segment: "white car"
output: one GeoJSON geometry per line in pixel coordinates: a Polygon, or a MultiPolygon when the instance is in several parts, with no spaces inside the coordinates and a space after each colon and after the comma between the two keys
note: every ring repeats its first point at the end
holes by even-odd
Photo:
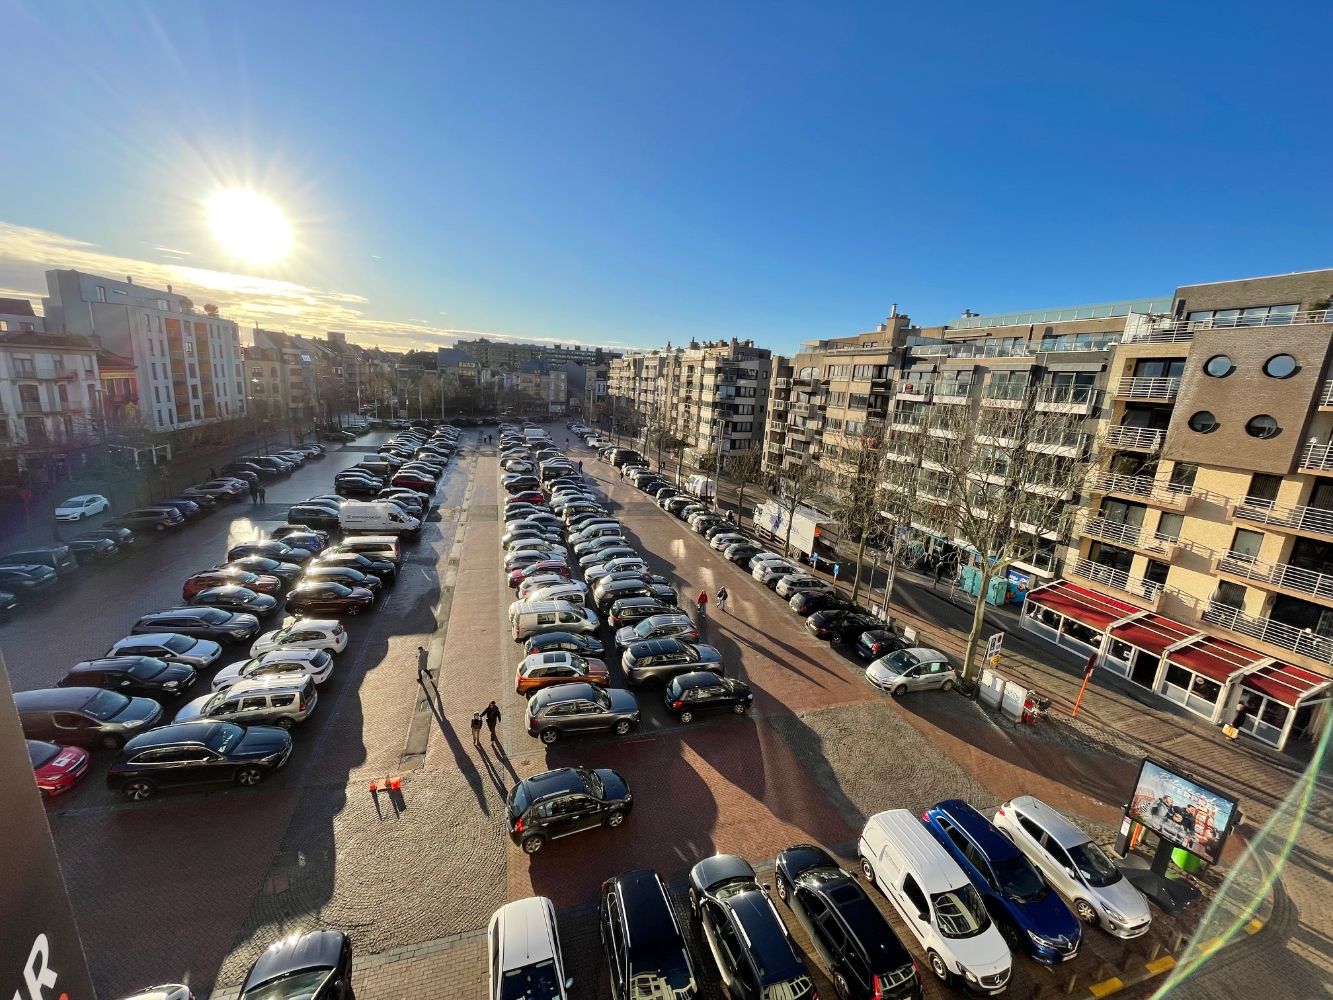
{"type": "Polygon", "coordinates": [[[348,638],[345,628],[337,620],[298,618],[288,620],[281,628],[264,633],[255,640],[250,651],[253,657],[278,649],[309,649],[322,650],[334,655],[346,649],[348,638]]]}
{"type": "Polygon", "coordinates": [[[534,592],[549,586],[565,582],[567,577],[554,573],[541,573],[524,579],[518,588],[517,595],[520,599],[526,599],[532,596],[534,592]]]}
{"type": "Polygon", "coordinates": [[[775,588],[776,593],[781,597],[788,599],[800,593],[823,592],[831,591],[835,589],[827,582],[803,572],[798,572],[794,574],[784,576],[777,581],[775,588]]]}
{"type": "Polygon", "coordinates": [[[560,952],[560,933],[556,931],[556,908],[546,896],[531,896],[506,904],[495,912],[487,933],[487,954],[491,960],[487,993],[488,1000],[507,1000],[511,997],[540,997],[544,1000],[568,1000],[569,990],[575,982],[565,975],[565,961],[560,952]]]}
{"type": "Polygon", "coordinates": [[[721,551],[733,544],[750,540],[747,536],[736,532],[722,532],[712,538],[709,544],[714,550],[721,551]]]}
{"type": "Polygon", "coordinates": [[[525,551],[559,551],[567,555],[568,551],[566,547],[560,544],[539,539],[523,539],[509,543],[504,550],[507,555],[525,551]]]}
{"type": "Polygon", "coordinates": [[[755,562],[759,557],[753,557],[751,561],[751,576],[762,583],[774,585],[783,578],[803,573],[801,568],[789,560],[780,558],[776,559],[771,559],[755,562]]]}
{"type": "Polygon", "coordinates": [[[1110,858],[1089,837],[1047,804],[1032,796],[1019,796],[1001,805],[994,816],[995,826],[1011,839],[1039,870],[1048,883],[1070,902],[1077,916],[1087,924],[1101,927],[1118,938],[1132,939],[1147,933],[1151,924],[1151,913],[1146,899],[1126,878],[1110,858]]]}
{"type": "Polygon", "coordinates": [[[223,689],[242,679],[275,676],[282,674],[300,674],[312,678],[317,685],[326,681],[331,674],[333,663],[332,655],[322,650],[299,648],[274,650],[247,660],[236,661],[224,667],[212,678],[211,685],[214,692],[223,689]]]}
{"type": "Polygon", "coordinates": [[[110,510],[109,500],[103,495],[80,495],[65,500],[55,508],[55,519],[61,521],[77,521],[110,510]]]}
{"type": "Polygon", "coordinates": [[[622,572],[636,572],[649,573],[650,571],[645,561],[637,557],[620,557],[601,564],[590,566],[584,572],[584,580],[591,586],[604,577],[613,573],[622,572]]]}

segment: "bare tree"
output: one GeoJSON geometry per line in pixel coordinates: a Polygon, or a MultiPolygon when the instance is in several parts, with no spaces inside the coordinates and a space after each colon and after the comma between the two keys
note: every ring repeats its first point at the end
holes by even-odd
{"type": "Polygon", "coordinates": [[[856,433],[842,435],[842,445],[836,474],[837,494],[832,512],[844,537],[857,543],[851,599],[855,604],[859,596],[862,578],[862,566],[869,541],[882,520],[882,514],[892,501],[893,493],[889,487],[885,431],[887,426],[879,420],[866,422],[856,433]]]}
{"type": "Polygon", "coordinates": [[[1013,398],[987,398],[967,406],[933,406],[923,443],[918,498],[934,505],[941,528],[973,551],[980,582],[966,647],[963,680],[973,682],[989,584],[1013,561],[1034,557],[1043,540],[1055,540],[1067,531],[1074,508],[1069,501],[1086,476],[1087,437],[1081,417],[1065,414],[1037,412],[1031,389],[1013,398]]]}
{"type": "Polygon", "coordinates": [[[794,523],[794,516],[797,509],[816,494],[822,484],[825,474],[823,469],[815,462],[807,460],[800,463],[787,466],[780,471],[775,493],[778,505],[786,514],[787,523],[784,539],[784,556],[790,556],[791,536],[794,523]]]}
{"type": "Polygon", "coordinates": [[[724,471],[729,481],[735,485],[738,491],[737,504],[737,524],[741,522],[745,508],[744,503],[745,494],[750,487],[756,486],[763,482],[764,478],[762,459],[762,452],[753,446],[744,450],[728,453],[724,471]]]}

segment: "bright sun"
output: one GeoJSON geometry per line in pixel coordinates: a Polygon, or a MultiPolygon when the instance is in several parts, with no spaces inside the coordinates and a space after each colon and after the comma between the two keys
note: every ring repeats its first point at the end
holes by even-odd
{"type": "Polygon", "coordinates": [[[282,211],[271,199],[250,190],[233,188],[220,190],[209,197],[206,204],[209,225],[214,237],[226,252],[249,263],[264,264],[280,260],[290,251],[293,240],[292,230],[282,211]]]}

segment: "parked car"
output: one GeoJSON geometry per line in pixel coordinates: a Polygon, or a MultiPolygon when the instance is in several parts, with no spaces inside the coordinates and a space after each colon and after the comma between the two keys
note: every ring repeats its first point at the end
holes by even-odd
{"type": "Polygon", "coordinates": [[[546,897],[530,897],[504,904],[493,914],[488,927],[488,1000],[567,1000],[573,980],[567,977],[562,957],[554,907],[546,897]]]}
{"type": "Polygon", "coordinates": [[[1000,805],[993,822],[1034,864],[1047,882],[1071,903],[1078,918],[1091,926],[1099,926],[1114,936],[1124,939],[1137,938],[1148,932],[1151,924],[1151,913],[1146,900],[1098,845],[1057,811],[1039,799],[1025,794],[1000,805]]]}
{"type": "Polygon", "coordinates": [[[640,714],[637,699],[628,691],[579,682],[546,687],[535,692],[528,702],[524,714],[529,735],[550,746],[564,736],[612,732],[622,736],[639,726],[640,714]]]}
{"type": "Polygon", "coordinates": [[[317,684],[323,684],[331,675],[333,665],[332,654],[324,650],[305,648],[281,648],[231,663],[219,670],[210,682],[213,690],[223,690],[239,680],[296,673],[309,677],[317,684]]]}
{"type": "Polygon", "coordinates": [[[854,644],[855,651],[861,659],[872,660],[881,658],[899,650],[909,648],[911,644],[903,635],[889,628],[878,628],[865,631],[859,635],[854,644]]]}
{"type": "Polygon", "coordinates": [[[150,531],[163,532],[180,527],[185,524],[185,517],[175,508],[154,507],[134,509],[108,519],[103,522],[103,526],[128,528],[137,533],[150,531]]]}
{"type": "Polygon", "coordinates": [[[198,671],[212,666],[221,657],[221,646],[214,641],[176,633],[162,632],[130,635],[114,643],[106,653],[107,657],[149,657],[187,665],[198,671]]]}
{"type": "Polygon", "coordinates": [[[529,854],[535,854],[550,840],[602,826],[614,828],[621,825],[632,809],[633,801],[628,785],[618,772],[608,768],[566,767],[534,775],[517,782],[507,795],[506,807],[510,839],[529,854]]]}
{"type": "Polygon", "coordinates": [[[251,646],[251,656],[257,656],[279,649],[310,649],[321,650],[334,654],[342,652],[347,645],[348,637],[344,626],[336,620],[308,618],[297,618],[288,621],[283,627],[265,633],[257,638],[251,646]]]}
{"type": "Polygon", "coordinates": [[[0,587],[16,596],[26,600],[37,592],[57,582],[58,574],[48,566],[36,565],[0,565],[0,587]]]}
{"type": "MultiPolygon", "coordinates": [[[[198,508],[201,515],[213,512],[216,508],[219,501],[218,497],[211,492],[199,490],[193,486],[181,491],[179,500],[193,504],[198,508]]],[[[162,503],[174,503],[174,501],[163,501],[162,503]]]]}
{"type": "Polygon", "coordinates": [[[747,684],[737,679],[724,677],[707,670],[701,670],[678,675],[670,679],[665,686],[664,698],[666,710],[683,724],[687,724],[700,714],[725,711],[738,715],[746,714],[754,702],[753,692],[747,684]]]}
{"type": "Polygon", "coordinates": [[[38,565],[45,566],[55,571],[58,576],[66,576],[75,573],[78,568],[78,563],[67,545],[60,545],[14,551],[0,554],[0,566],[9,566],[38,565]]]}
{"type": "Polygon", "coordinates": [[[373,554],[351,551],[344,551],[339,547],[332,547],[322,552],[310,566],[311,569],[322,566],[343,567],[354,569],[362,573],[375,576],[386,586],[395,583],[397,571],[395,563],[388,559],[376,558],[373,554]]]}
{"type": "Polygon", "coordinates": [[[948,800],[938,803],[921,815],[923,822],[972,882],[1013,952],[1024,952],[1041,964],[1056,965],[1077,957],[1082,937],[1080,923],[1014,842],[999,832],[983,815],[962,800],[948,800]]]}
{"type": "Polygon", "coordinates": [[[789,600],[799,593],[819,593],[833,591],[833,586],[829,582],[804,572],[786,575],[775,581],[774,588],[777,595],[784,599],[789,600]]]}
{"type": "Polygon", "coordinates": [[[835,859],[817,845],[801,844],[784,850],[776,858],[774,881],[776,891],[808,936],[828,971],[839,1000],[920,1000],[925,995],[912,958],[876,905],[867,895],[854,876],[841,868],[835,859]]]}
{"type": "Polygon", "coordinates": [[[653,618],[672,611],[674,607],[663,602],[655,596],[630,596],[615,598],[607,611],[607,622],[616,634],[625,629],[631,629],[639,622],[648,618],[653,618]]]}
{"type": "Polygon", "coordinates": [[[725,547],[723,554],[727,559],[743,568],[747,568],[752,557],[762,551],[762,546],[758,543],[750,540],[735,542],[725,547]]]}
{"type": "Polygon", "coordinates": [[[86,538],[102,538],[110,541],[117,546],[118,551],[122,553],[133,550],[136,546],[137,540],[132,530],[125,527],[110,527],[103,523],[102,527],[86,530],[75,536],[75,540],[86,538]]]}
{"type": "Polygon", "coordinates": [[[612,1000],[638,1000],[650,996],[673,1000],[697,1000],[700,986],[690,951],[661,877],[653,870],[640,869],[615,876],[601,884],[599,918],[602,945],[609,967],[612,1000]]]}
{"type": "Polygon", "coordinates": [[[181,707],[174,718],[175,723],[213,719],[247,725],[272,725],[288,728],[308,718],[318,703],[316,682],[312,676],[295,671],[270,674],[259,673],[238,679],[222,688],[196,698],[181,707]]]}
{"type": "Polygon", "coordinates": [[[883,621],[869,613],[850,608],[837,608],[835,609],[818,611],[807,618],[806,626],[808,631],[817,638],[833,642],[854,643],[862,632],[882,627],[883,621]]]}
{"type": "Polygon", "coordinates": [[[275,595],[282,591],[282,582],[279,577],[266,574],[259,574],[237,568],[211,570],[196,573],[185,580],[182,586],[182,600],[189,601],[201,592],[213,588],[231,586],[243,587],[260,594],[275,595]]]}
{"type": "Polygon", "coordinates": [[[289,524],[308,526],[324,529],[338,529],[340,525],[339,515],[336,509],[322,504],[300,503],[292,506],[288,509],[287,520],[289,524]]]}
{"type": "Polygon", "coordinates": [[[49,798],[65,793],[74,787],[86,774],[90,757],[86,750],[73,746],[64,746],[41,740],[27,739],[26,744],[36,783],[42,795],[49,798]]]}
{"type": "Polygon", "coordinates": [[[137,733],[157,725],[162,716],[162,707],[155,701],[145,698],[132,698],[116,692],[94,687],[70,687],[17,692],[14,697],[24,735],[29,739],[90,747],[117,748],[137,733]]]}
{"type": "Polygon", "coordinates": [[[789,605],[794,612],[803,617],[808,617],[819,611],[828,610],[858,610],[858,606],[854,605],[850,600],[841,594],[834,591],[823,592],[819,591],[813,591],[804,593],[799,593],[789,599],[789,605]]]}
{"type": "Polygon", "coordinates": [[[115,543],[105,538],[76,538],[65,542],[80,567],[108,561],[118,555],[118,549],[115,543]]]}
{"type": "Polygon", "coordinates": [[[759,553],[752,557],[751,574],[753,578],[767,585],[776,586],[779,579],[785,576],[802,573],[803,569],[795,563],[781,556],[771,553],[759,553]]]}
{"type": "Polygon", "coordinates": [[[18,600],[13,594],[6,591],[0,590],[0,620],[7,618],[11,613],[17,609],[19,604],[18,600]]]}
{"type": "Polygon", "coordinates": [[[679,674],[702,670],[721,675],[723,671],[720,652],[714,647],[706,644],[687,643],[675,637],[649,640],[632,645],[623,652],[621,664],[628,686],[635,687],[649,681],[666,680],[679,674]]]}
{"type": "Polygon", "coordinates": [[[913,691],[937,689],[949,691],[955,683],[956,674],[946,655],[939,650],[923,647],[915,647],[898,650],[870,663],[866,669],[866,678],[872,685],[890,693],[895,699],[913,691]]]}
{"type": "Polygon", "coordinates": [[[260,618],[272,613],[277,609],[277,599],[273,596],[256,592],[246,587],[234,584],[200,590],[189,602],[192,606],[215,607],[227,610],[246,612],[260,618]]]}
{"type": "Polygon", "coordinates": [[[699,638],[698,628],[688,615],[683,612],[673,609],[652,614],[616,631],[614,639],[617,646],[622,649],[639,642],[660,638],[678,638],[687,642],[693,642],[699,638]]]}
{"type": "Polygon", "coordinates": [[[109,787],[120,791],[131,801],[143,801],[164,788],[224,782],[245,786],[255,785],[287,763],[292,747],[291,735],[279,727],[255,726],[246,728],[226,722],[208,721],[167,725],[136,736],[124,745],[119,757],[109,768],[106,781],[109,787]]]}
{"type": "Polygon", "coordinates": [[[93,494],[88,494],[71,497],[61,502],[54,510],[54,516],[57,521],[78,521],[110,510],[110,502],[105,496],[93,494]]]}
{"type": "Polygon", "coordinates": [[[579,655],[586,658],[600,658],[604,652],[604,644],[594,635],[555,631],[535,634],[527,639],[524,646],[525,656],[538,653],[563,651],[579,655]]]}
{"type": "Polygon", "coordinates": [[[788,1000],[817,1000],[815,986],[790,935],[751,866],[736,855],[717,854],[697,863],[688,874],[690,912],[701,925],[703,936],[731,1000],[764,1000],[776,996],[788,1000]]]}
{"type": "Polygon", "coordinates": [[[151,698],[161,701],[177,697],[189,690],[197,677],[194,667],[180,663],[172,663],[153,657],[126,657],[97,658],[75,664],[57,684],[58,687],[92,687],[113,690],[128,696],[151,698]]]}
{"type": "Polygon", "coordinates": [[[171,498],[156,502],[156,507],[163,508],[169,508],[177,510],[187,522],[199,519],[210,510],[199,503],[182,498],[171,498]]]}
{"type": "Polygon", "coordinates": [[[518,694],[529,694],[541,688],[576,682],[585,682],[605,686],[608,682],[609,674],[604,661],[561,650],[540,652],[526,656],[516,668],[515,689],[518,694]]]}
{"type": "Polygon", "coordinates": [[[171,633],[217,643],[231,643],[252,640],[259,630],[258,618],[249,612],[236,612],[214,607],[184,607],[149,613],[140,617],[130,631],[136,635],[171,633]]]}
{"type": "Polygon", "coordinates": [[[286,607],[290,612],[301,615],[314,614],[327,614],[355,616],[371,608],[374,602],[374,593],[363,587],[349,587],[333,581],[302,583],[287,595],[286,607]]]}
{"type": "Polygon", "coordinates": [[[233,562],[251,556],[259,556],[284,562],[302,565],[311,559],[313,554],[310,550],[291,546],[277,540],[268,539],[240,543],[231,547],[227,554],[227,562],[233,562]]]}
{"type": "Polygon", "coordinates": [[[240,1000],[353,1000],[352,973],[353,950],[349,937],[342,931],[324,929],[286,936],[268,947],[252,965],[241,987],[240,1000]]]}
{"type": "Polygon", "coordinates": [[[376,575],[364,573],[352,567],[331,565],[316,561],[308,565],[305,571],[298,580],[298,585],[326,581],[334,581],[349,587],[367,588],[377,598],[383,589],[383,581],[376,575]]]}

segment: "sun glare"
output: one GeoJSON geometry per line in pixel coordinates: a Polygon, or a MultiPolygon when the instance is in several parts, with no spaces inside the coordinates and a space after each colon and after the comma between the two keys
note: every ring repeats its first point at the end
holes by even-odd
{"type": "Polygon", "coordinates": [[[292,230],[283,212],[270,198],[246,189],[235,188],[219,190],[207,199],[206,208],[210,228],[215,239],[226,252],[249,263],[262,264],[275,262],[285,257],[291,248],[293,240],[292,230]]]}

